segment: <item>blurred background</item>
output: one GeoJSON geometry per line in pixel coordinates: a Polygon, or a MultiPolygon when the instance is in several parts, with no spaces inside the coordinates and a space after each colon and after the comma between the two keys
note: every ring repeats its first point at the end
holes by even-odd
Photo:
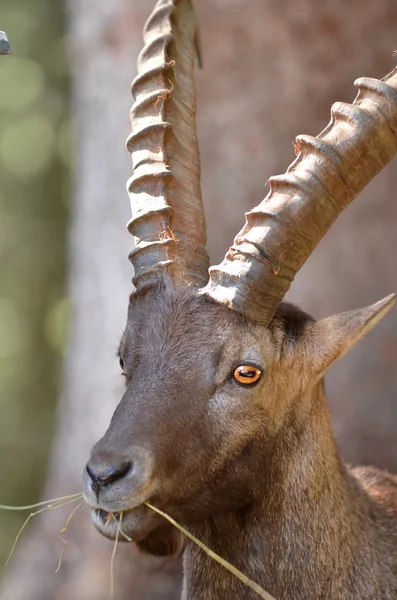
{"type": "MultiPolygon", "coordinates": [[[[125,183],[132,167],[123,143],[129,131],[130,84],[141,45],[141,31],[153,5],[147,0],[1,0],[0,27],[7,32],[14,54],[0,58],[0,503],[23,504],[80,491],[81,474],[92,444],[102,435],[121,394],[122,384],[115,353],[125,320],[132,269],[127,257],[133,243],[124,226],[130,215],[125,183]]],[[[218,263],[244,221],[243,214],[267,194],[267,177],[283,172],[294,157],[292,142],[297,133],[317,134],[327,125],[331,103],[338,100],[351,102],[356,94],[352,83],[358,76],[382,77],[396,65],[393,53],[397,48],[397,3],[391,0],[243,0],[196,0],[204,54],[204,69],[197,73],[198,131],[202,160],[202,178],[211,260],[218,263]]],[[[395,159],[342,215],[299,274],[289,297],[317,318],[370,303],[397,290],[397,165],[395,159]]],[[[365,340],[327,374],[327,392],[337,440],[344,458],[351,463],[371,463],[397,472],[397,309],[393,310],[365,340]]],[[[0,587],[1,600],[105,600],[108,596],[111,545],[92,528],[88,511],[79,510],[66,535],[69,541],[61,571],[54,575],[62,545],[57,535],[68,517],[68,509],[39,516],[20,543],[0,587]]],[[[157,561],[137,556],[132,546],[122,545],[116,561],[116,600],[177,600],[180,595],[180,567],[177,561],[157,561]]],[[[0,512],[0,562],[4,562],[25,514],[0,512]]]]}

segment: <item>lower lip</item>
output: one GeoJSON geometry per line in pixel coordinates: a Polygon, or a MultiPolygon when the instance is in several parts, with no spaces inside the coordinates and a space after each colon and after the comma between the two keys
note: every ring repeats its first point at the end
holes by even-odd
{"type": "Polygon", "coordinates": [[[100,520],[105,521],[113,521],[117,515],[121,513],[116,513],[108,512],[104,510],[100,509],[94,509],[95,514],[100,520]]]}
{"type": "Polygon", "coordinates": [[[133,512],[131,511],[124,511],[112,512],[106,511],[102,509],[92,509],[96,519],[106,526],[112,523],[118,526],[120,515],[124,515],[128,512],[133,512]]]}
{"type": "MultiPolygon", "coordinates": [[[[109,537],[112,539],[116,538],[120,532],[120,513],[114,513],[110,512],[100,509],[93,509],[92,512],[93,523],[99,530],[103,534],[107,537],[109,537]]],[[[123,534],[121,538],[127,539],[123,534]]]]}

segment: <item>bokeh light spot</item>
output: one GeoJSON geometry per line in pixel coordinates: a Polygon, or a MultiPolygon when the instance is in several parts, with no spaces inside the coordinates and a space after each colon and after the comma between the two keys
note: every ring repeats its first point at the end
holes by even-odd
{"type": "Polygon", "coordinates": [[[56,145],[56,150],[57,154],[64,165],[69,168],[73,167],[73,158],[74,138],[74,134],[73,125],[71,119],[64,119],[58,128],[57,134],[56,145]]]}
{"type": "Polygon", "coordinates": [[[66,344],[70,313],[70,301],[67,297],[59,300],[53,305],[47,314],[45,322],[45,337],[50,346],[56,351],[61,352],[65,349],[66,344]]]}
{"type": "Polygon", "coordinates": [[[25,338],[18,313],[14,305],[10,300],[0,297],[0,359],[7,358],[17,355],[23,350],[24,346],[25,338]]]}
{"type": "Polygon", "coordinates": [[[0,109],[11,111],[15,112],[26,109],[38,99],[44,90],[44,77],[43,70],[39,64],[31,59],[18,57],[13,56],[10,60],[0,62],[0,78],[1,84],[0,105],[0,109]]]}
{"type": "Polygon", "coordinates": [[[13,120],[6,125],[1,133],[0,142],[0,159],[5,167],[9,171],[18,178],[31,177],[44,170],[49,163],[51,159],[53,151],[53,145],[54,131],[52,123],[46,115],[42,114],[31,114],[17,120],[13,120]]]}

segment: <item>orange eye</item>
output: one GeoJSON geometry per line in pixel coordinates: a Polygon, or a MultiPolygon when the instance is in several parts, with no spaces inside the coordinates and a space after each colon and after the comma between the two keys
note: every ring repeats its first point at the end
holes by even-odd
{"type": "Polygon", "coordinates": [[[251,385],[257,382],[260,378],[262,374],[261,370],[251,365],[240,365],[234,371],[233,375],[236,381],[241,384],[247,385],[251,385]]]}

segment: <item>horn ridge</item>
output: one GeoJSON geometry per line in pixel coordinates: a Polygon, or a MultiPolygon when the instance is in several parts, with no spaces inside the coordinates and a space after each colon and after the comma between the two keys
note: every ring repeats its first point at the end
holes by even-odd
{"type": "Polygon", "coordinates": [[[361,78],[354,82],[359,91],[353,104],[335,103],[332,108],[330,122],[317,137],[303,135],[296,137],[295,150],[297,156],[284,175],[270,178],[270,191],[264,200],[246,215],[246,222],[221,264],[210,268],[210,279],[203,293],[239,312],[252,321],[268,325],[297,273],[337,217],[369,182],[386,166],[397,153],[397,68],[381,80],[361,78]]]}
{"type": "Polygon", "coordinates": [[[197,34],[197,24],[190,0],[159,0],[144,28],[144,46],[138,58],[138,74],[132,83],[131,90],[134,100],[130,113],[132,128],[127,140],[127,148],[132,156],[133,174],[127,184],[133,215],[127,226],[130,232],[135,236],[136,250],[129,255],[135,271],[133,282],[137,288],[150,285],[160,278],[165,279],[172,285],[187,284],[203,287],[208,280],[209,259],[205,249],[206,237],[206,228],[201,196],[199,155],[196,135],[195,118],[196,107],[193,74],[195,61],[197,34]]]}

